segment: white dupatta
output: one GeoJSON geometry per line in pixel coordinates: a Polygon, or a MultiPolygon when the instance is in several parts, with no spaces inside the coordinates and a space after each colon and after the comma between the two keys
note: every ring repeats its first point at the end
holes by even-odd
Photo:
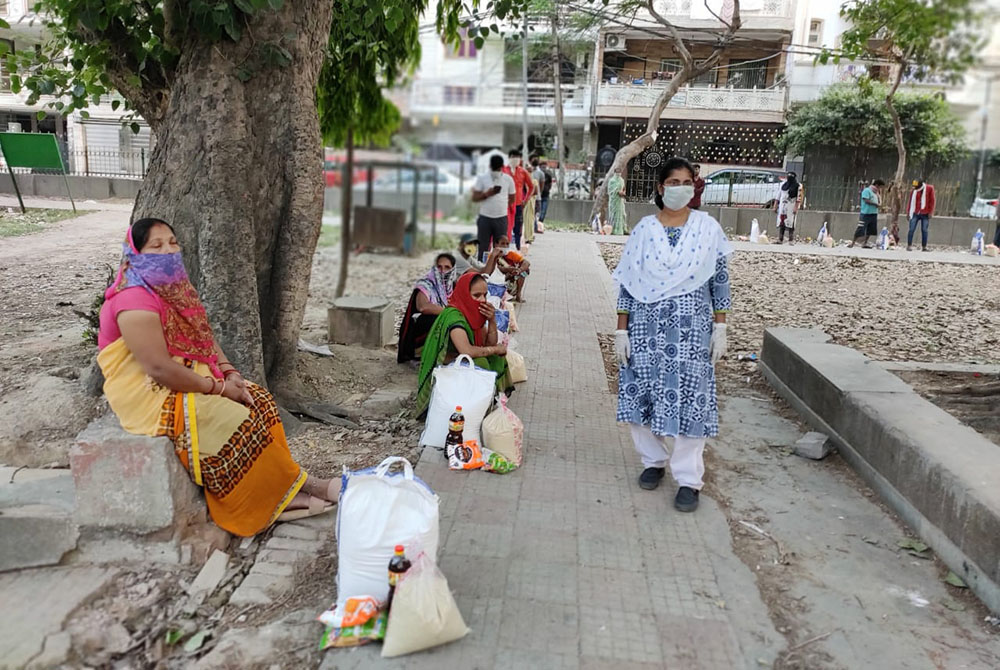
{"type": "Polygon", "coordinates": [[[675,247],[670,245],[667,231],[655,216],[651,215],[643,218],[632,232],[613,277],[637,301],[649,304],[690,293],[702,287],[715,273],[717,260],[732,253],[733,249],[719,223],[704,211],[692,210],[687,221],[681,230],[681,236],[675,247]]]}

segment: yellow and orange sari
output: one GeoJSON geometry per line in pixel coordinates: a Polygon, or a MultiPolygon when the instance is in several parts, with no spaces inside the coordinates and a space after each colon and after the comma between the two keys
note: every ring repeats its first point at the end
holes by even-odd
{"type": "Polygon", "coordinates": [[[251,536],[269,527],[284,510],[305,482],[307,473],[292,459],[274,399],[265,389],[248,381],[247,385],[254,402],[250,408],[222,396],[175,392],[152,381],[118,333],[117,314],[126,309],[155,309],[159,311],[169,352],[175,361],[204,376],[222,378],[214,348],[214,341],[205,311],[183,267],[180,254],[140,254],[132,242],[131,231],[123,247],[123,262],[115,282],[109,287],[101,314],[100,352],[97,360],[105,378],[104,392],[126,432],[171,438],[177,455],[196,483],[203,488],[212,519],[222,528],[239,536],[251,536]]]}

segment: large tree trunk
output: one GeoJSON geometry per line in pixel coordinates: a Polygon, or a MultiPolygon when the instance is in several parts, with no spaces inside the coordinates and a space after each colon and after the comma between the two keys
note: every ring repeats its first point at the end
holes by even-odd
{"type": "Polygon", "coordinates": [[[335,291],[335,297],[340,298],[345,294],[348,275],[348,267],[352,245],[351,229],[354,161],[354,150],[353,131],[348,129],[346,139],[346,153],[341,192],[342,209],[341,214],[341,244],[340,265],[337,285],[335,291]]]}
{"type": "Polygon", "coordinates": [[[329,35],[332,5],[326,0],[287,1],[277,12],[260,12],[240,43],[202,41],[190,30],[183,46],[166,113],[151,126],[158,140],[132,216],[157,216],[173,224],[183,248],[187,269],[207,308],[219,344],[247,377],[266,384],[281,398],[297,392],[297,344],[308,292],[313,255],[321,226],[323,202],[322,148],[315,102],[315,89],[329,35]],[[267,64],[261,45],[281,44],[292,56],[288,65],[267,64]]]}
{"type": "Polygon", "coordinates": [[[554,99],[557,139],[557,193],[560,198],[565,198],[565,146],[562,93],[561,88],[561,62],[560,45],[558,31],[558,5],[553,4],[551,27],[553,42],[552,46],[554,99]]]}
{"type": "Polygon", "coordinates": [[[896,172],[889,192],[890,196],[890,233],[898,246],[900,240],[898,220],[906,190],[903,182],[906,168],[907,153],[904,141],[901,120],[894,103],[894,96],[900,85],[905,69],[905,64],[900,63],[895,81],[886,98],[886,105],[892,120],[894,129],[894,136],[898,157],[896,172]]]}

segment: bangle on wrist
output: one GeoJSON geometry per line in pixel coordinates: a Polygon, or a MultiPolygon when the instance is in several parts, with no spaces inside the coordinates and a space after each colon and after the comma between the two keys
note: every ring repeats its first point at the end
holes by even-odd
{"type": "Polygon", "coordinates": [[[204,395],[214,395],[217,380],[213,377],[203,377],[210,382],[210,387],[207,392],[203,392],[204,395]]]}
{"type": "Polygon", "coordinates": [[[234,375],[240,375],[239,371],[233,367],[230,367],[230,369],[224,371],[224,379],[228,379],[229,376],[234,375]]]}

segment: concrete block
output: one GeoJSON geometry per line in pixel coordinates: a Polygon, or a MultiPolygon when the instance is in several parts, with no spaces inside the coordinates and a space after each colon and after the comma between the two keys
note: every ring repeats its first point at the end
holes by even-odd
{"type": "Polygon", "coordinates": [[[39,504],[21,506],[4,508],[0,517],[0,571],[59,564],[66,553],[76,548],[79,532],[71,514],[62,508],[39,504]]]}
{"type": "Polygon", "coordinates": [[[911,387],[855,351],[824,342],[825,333],[800,329],[776,328],[767,330],[759,367],[770,383],[818,429],[828,434],[844,457],[990,609],[1000,610],[1000,489],[995,485],[1000,478],[1000,450],[988,439],[915,393],[911,387]]]}
{"type": "Polygon", "coordinates": [[[177,458],[171,440],[130,434],[122,429],[116,417],[108,415],[93,422],[79,435],[70,455],[70,462],[76,489],[78,522],[81,526],[122,529],[143,533],[206,523],[206,507],[201,493],[177,458]]]}
{"type": "Polygon", "coordinates": [[[26,669],[30,670],[45,670],[56,667],[61,667],[69,657],[72,642],[71,635],[67,632],[60,632],[49,635],[45,638],[43,648],[40,654],[32,659],[26,669]]]}
{"type": "Polygon", "coordinates": [[[263,549],[256,560],[265,562],[280,563],[291,565],[297,564],[305,558],[306,554],[295,551],[280,549],[263,549]]]}
{"type": "Polygon", "coordinates": [[[386,416],[396,414],[409,406],[414,392],[412,388],[389,388],[376,390],[362,405],[362,410],[365,415],[375,415],[386,416]]]}
{"type": "Polygon", "coordinates": [[[290,575],[277,575],[262,573],[249,573],[240,586],[240,589],[248,588],[262,591],[271,596],[276,596],[292,588],[294,584],[294,578],[290,575]]]}
{"type": "Polygon", "coordinates": [[[266,543],[266,549],[273,550],[286,550],[308,554],[317,552],[323,547],[323,542],[316,540],[307,540],[284,537],[273,537],[266,543]]]}
{"type": "Polygon", "coordinates": [[[229,560],[229,555],[221,551],[215,550],[206,562],[187,590],[192,601],[199,604],[214,591],[225,575],[229,560]]]}
{"type": "Polygon", "coordinates": [[[348,345],[360,345],[373,348],[380,348],[392,342],[394,329],[394,314],[393,307],[386,299],[377,297],[352,296],[338,299],[328,311],[329,327],[329,342],[348,345]]]}
{"type": "Polygon", "coordinates": [[[314,529],[286,523],[280,523],[275,526],[271,537],[277,537],[292,538],[304,540],[316,540],[320,538],[320,532],[314,529]]]}
{"type": "Polygon", "coordinates": [[[833,451],[833,447],[827,435],[817,432],[809,432],[798,440],[794,446],[794,453],[799,456],[814,460],[822,460],[833,451]]]}
{"type": "Polygon", "coordinates": [[[257,574],[282,577],[292,577],[295,572],[295,566],[288,564],[259,561],[254,564],[249,573],[250,575],[257,574]]]}

